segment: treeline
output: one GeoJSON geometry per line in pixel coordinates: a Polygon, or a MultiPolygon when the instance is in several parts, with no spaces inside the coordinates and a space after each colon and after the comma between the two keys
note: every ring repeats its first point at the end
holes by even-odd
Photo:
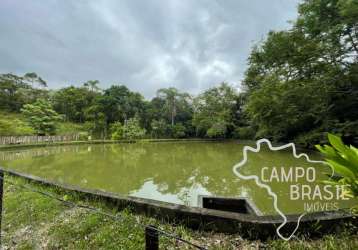
{"type": "Polygon", "coordinates": [[[99,89],[99,82],[94,80],[86,82],[80,87],[71,86],[57,90],[47,90],[45,81],[32,72],[21,77],[10,74],[0,75],[0,109],[24,113],[32,123],[38,122],[36,130],[40,133],[54,133],[55,123],[50,123],[59,119],[83,124],[86,131],[93,136],[118,139],[144,137],[169,138],[199,137],[253,139],[265,137],[277,141],[294,141],[305,146],[311,146],[317,143],[325,142],[326,132],[340,134],[349,143],[357,144],[358,134],[358,2],[354,0],[306,0],[298,6],[299,17],[294,21],[290,30],[269,33],[266,39],[254,47],[249,57],[247,70],[239,92],[230,85],[223,83],[194,97],[175,88],[159,89],[155,98],[147,100],[139,93],[131,91],[125,85],[114,85],[107,89],[99,89]],[[41,123],[51,125],[46,128],[41,127],[41,123]],[[43,122],[39,117],[47,117],[43,122]]]}
{"type": "Polygon", "coordinates": [[[34,72],[21,77],[10,74],[0,75],[0,81],[1,85],[0,92],[1,97],[0,108],[11,112],[22,112],[39,134],[49,134],[55,132],[55,122],[60,120],[81,123],[86,131],[94,137],[106,138],[115,137],[114,139],[143,137],[168,138],[201,137],[226,138],[233,137],[239,120],[239,95],[234,88],[224,83],[203,93],[195,98],[187,93],[181,92],[175,88],[158,89],[156,97],[148,101],[139,93],[131,91],[124,85],[113,85],[107,89],[100,90],[98,81],[88,81],[80,87],[71,86],[54,91],[45,89],[45,84],[41,84],[42,88],[38,88],[40,78],[34,72]],[[29,82],[28,75],[34,76],[29,82]]]}

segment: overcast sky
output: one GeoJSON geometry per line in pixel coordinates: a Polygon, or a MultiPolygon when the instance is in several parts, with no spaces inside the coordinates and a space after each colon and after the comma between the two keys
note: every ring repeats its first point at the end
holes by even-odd
{"type": "Polygon", "coordinates": [[[246,68],[246,60],[253,45],[265,37],[269,30],[287,29],[291,25],[286,21],[295,19],[298,0],[142,0],[101,0],[86,1],[46,0],[40,1],[0,0],[0,73],[11,73],[22,74],[29,72],[36,72],[47,81],[50,88],[58,88],[71,85],[79,85],[87,80],[96,79],[102,83],[100,87],[105,88],[113,84],[125,84],[132,90],[138,91],[148,98],[154,96],[157,89],[171,86],[194,94],[224,81],[238,85],[246,68]]]}

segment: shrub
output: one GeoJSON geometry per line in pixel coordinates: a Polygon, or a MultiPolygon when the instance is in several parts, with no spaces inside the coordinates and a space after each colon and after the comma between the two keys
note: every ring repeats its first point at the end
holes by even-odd
{"type": "Polygon", "coordinates": [[[172,131],[172,137],[175,138],[184,138],[186,134],[186,132],[185,134],[186,128],[180,123],[179,123],[175,124],[175,125],[171,127],[172,131]]]}
{"type": "Polygon", "coordinates": [[[111,134],[112,141],[113,140],[117,140],[124,139],[124,133],[123,135],[124,129],[123,125],[119,122],[116,122],[112,124],[110,128],[111,134]]]}
{"type": "Polygon", "coordinates": [[[141,138],[145,135],[146,131],[146,130],[140,127],[139,122],[137,118],[129,118],[131,119],[127,120],[125,124],[123,125],[119,122],[115,122],[111,127],[111,137],[113,140],[128,139],[136,139],[141,138]]]}
{"type": "Polygon", "coordinates": [[[53,110],[51,103],[46,100],[38,99],[35,103],[31,104],[25,104],[21,110],[27,121],[31,127],[35,130],[38,135],[50,134],[54,134],[56,129],[56,122],[61,121],[61,116],[57,112],[53,110]]]}
{"type": "Polygon", "coordinates": [[[128,120],[123,127],[123,137],[126,139],[136,139],[144,137],[146,130],[140,127],[139,120],[136,118],[132,118],[128,120]]]}
{"type": "Polygon", "coordinates": [[[226,124],[223,122],[215,122],[207,131],[207,136],[209,136],[211,138],[217,138],[224,137],[226,133],[227,129],[226,124]]]}
{"type": "Polygon", "coordinates": [[[153,120],[151,123],[151,133],[153,137],[159,138],[168,136],[169,132],[168,134],[169,127],[165,120],[163,119],[159,119],[161,120],[153,120]]]}
{"type": "Polygon", "coordinates": [[[0,119],[0,136],[7,136],[26,135],[31,135],[35,134],[35,131],[24,122],[18,119],[14,119],[10,120],[6,119],[0,119]]]}
{"type": "Polygon", "coordinates": [[[89,133],[87,132],[80,132],[79,134],[79,138],[77,138],[81,141],[87,141],[89,136],[89,133]]]}
{"type": "Polygon", "coordinates": [[[243,127],[239,127],[235,129],[234,134],[234,138],[241,139],[254,139],[255,137],[256,131],[250,126],[247,126],[243,127]]]}
{"type": "Polygon", "coordinates": [[[112,124],[111,123],[110,130],[112,140],[118,140],[123,139],[123,126],[120,122],[116,122],[112,124]]]}

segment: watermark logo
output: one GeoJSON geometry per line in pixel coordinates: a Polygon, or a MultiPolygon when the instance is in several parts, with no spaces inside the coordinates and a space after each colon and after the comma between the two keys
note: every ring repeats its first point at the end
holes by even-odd
{"type": "MultiPolygon", "coordinates": [[[[273,146],[269,140],[265,139],[261,139],[256,142],[256,147],[244,146],[243,151],[243,159],[233,167],[233,172],[240,178],[246,180],[254,180],[256,185],[266,190],[273,200],[273,206],[276,212],[282,217],[283,221],[276,230],[278,236],[282,239],[288,241],[294,236],[300,225],[300,221],[307,213],[323,211],[339,210],[338,201],[348,199],[344,194],[347,186],[341,185],[321,184],[317,179],[317,170],[320,164],[328,165],[324,162],[310,159],[306,153],[297,154],[294,143],[290,143],[280,146],[273,146]],[[278,151],[288,149],[292,149],[292,154],[295,159],[304,159],[307,163],[317,164],[318,166],[303,167],[301,166],[262,166],[260,173],[251,175],[243,174],[242,170],[248,161],[248,152],[259,153],[263,144],[266,144],[271,151],[278,151]],[[279,207],[278,194],[272,190],[271,185],[275,183],[286,183],[287,189],[283,192],[288,192],[288,200],[279,202],[300,202],[302,213],[298,218],[296,227],[288,237],[281,234],[280,230],[284,227],[287,222],[287,217],[279,207]]],[[[332,176],[335,174],[332,169],[332,176]]]]}

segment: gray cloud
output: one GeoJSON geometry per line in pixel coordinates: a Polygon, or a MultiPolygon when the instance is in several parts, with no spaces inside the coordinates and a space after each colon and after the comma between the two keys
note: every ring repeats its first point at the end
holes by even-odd
{"type": "Polygon", "coordinates": [[[119,1],[114,0],[72,1],[35,0],[31,1],[1,0],[0,5],[0,72],[5,73],[10,72],[21,74],[28,72],[36,72],[46,80],[52,89],[70,85],[79,85],[90,79],[100,79],[102,89],[114,84],[125,84],[131,89],[142,93],[147,97],[152,97],[158,88],[173,86],[195,94],[224,80],[234,84],[239,83],[246,68],[246,61],[252,46],[263,38],[268,31],[289,28],[287,21],[295,18],[298,0],[210,0],[151,0],[141,1],[137,0],[119,1]]]}

